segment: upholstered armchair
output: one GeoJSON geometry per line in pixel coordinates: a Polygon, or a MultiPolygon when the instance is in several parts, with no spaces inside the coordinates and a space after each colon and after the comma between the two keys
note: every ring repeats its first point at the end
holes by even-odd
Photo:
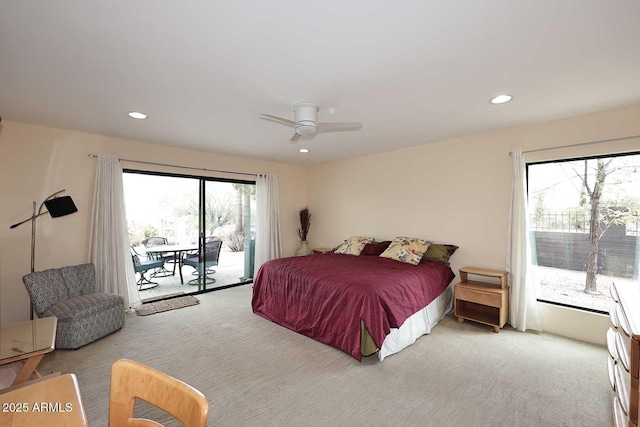
{"type": "Polygon", "coordinates": [[[54,316],[58,318],[56,340],[56,348],[65,349],[75,349],[97,340],[123,327],[124,323],[124,301],[120,295],[95,292],[95,264],[84,264],[30,273],[22,278],[29,294],[34,309],[38,317],[54,316]]]}

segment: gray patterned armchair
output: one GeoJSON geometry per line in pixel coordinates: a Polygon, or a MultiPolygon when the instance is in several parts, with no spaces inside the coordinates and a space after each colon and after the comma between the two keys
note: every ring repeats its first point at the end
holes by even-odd
{"type": "Polygon", "coordinates": [[[95,264],[82,264],[71,266],[31,273],[23,277],[23,281],[30,296],[33,307],[38,317],[56,316],[58,320],[56,339],[56,348],[67,349],[75,349],[101,338],[123,327],[124,323],[124,299],[119,295],[95,292],[95,264]]]}

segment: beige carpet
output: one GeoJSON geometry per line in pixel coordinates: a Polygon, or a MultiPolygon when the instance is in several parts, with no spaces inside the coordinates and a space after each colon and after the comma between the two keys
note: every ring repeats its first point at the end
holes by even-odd
{"type": "Polygon", "coordinates": [[[153,314],[182,308],[199,304],[199,300],[193,296],[183,296],[165,300],[145,303],[134,310],[138,316],[145,316],[153,314]]]}
{"type": "MultiPolygon", "coordinates": [[[[155,316],[140,317],[130,313],[122,330],[75,351],[57,350],[45,357],[39,368],[42,373],[56,370],[77,374],[89,422],[94,427],[107,426],[110,366],[118,358],[130,358],[152,366],[194,386],[206,395],[210,403],[209,426],[533,426],[611,426],[612,421],[605,348],[546,334],[520,333],[507,328],[496,334],[488,327],[467,322],[460,324],[452,317],[446,317],[431,335],[421,337],[415,344],[382,362],[370,357],[360,363],[342,352],[290,331],[253,314],[250,307],[251,285],[198,295],[201,304],[185,310],[174,310],[155,316]]],[[[167,416],[140,404],[138,415],[151,415],[166,423],[167,416]]]]}

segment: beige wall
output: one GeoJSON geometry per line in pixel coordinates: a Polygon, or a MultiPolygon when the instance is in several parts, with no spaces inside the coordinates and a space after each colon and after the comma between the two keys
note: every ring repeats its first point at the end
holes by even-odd
{"type": "MultiPolygon", "coordinates": [[[[31,215],[31,201],[38,201],[64,187],[80,208],[77,214],[53,220],[47,217],[38,220],[36,269],[86,262],[96,160],[87,158],[88,153],[113,153],[123,158],[246,172],[271,172],[279,175],[284,254],[293,254],[297,245],[297,211],[308,202],[313,218],[309,239],[312,247],[333,246],[349,235],[369,235],[381,239],[402,235],[419,236],[436,242],[457,244],[460,248],[451,260],[454,271],[465,265],[505,269],[508,212],[511,172],[510,149],[517,147],[529,150],[640,134],[640,109],[639,105],[539,124],[502,130],[399,150],[304,168],[270,162],[179,149],[76,132],[3,121],[0,127],[0,297],[0,324],[28,319],[28,298],[20,278],[29,270],[30,228],[27,224],[11,231],[8,226],[31,215]]],[[[602,316],[540,304],[544,330],[587,341],[603,343],[608,320],[602,316]]],[[[640,139],[527,154],[529,162],[588,155],[640,150],[640,139]]],[[[123,164],[127,167],[143,168],[139,165],[123,164]]]]}
{"type": "MultiPolygon", "coordinates": [[[[279,187],[283,249],[285,254],[292,255],[297,247],[297,211],[307,203],[306,172],[304,168],[290,165],[181,149],[84,133],[25,124],[4,120],[0,127],[0,325],[29,319],[29,299],[20,277],[30,271],[30,250],[31,228],[28,223],[10,231],[9,226],[30,216],[34,199],[39,203],[50,194],[65,188],[66,194],[72,196],[79,210],[76,214],[53,219],[46,215],[37,220],[36,269],[39,270],[88,261],[88,246],[96,160],[87,157],[89,153],[111,153],[122,158],[196,167],[254,173],[276,173],[279,178],[279,187]]],[[[194,171],[158,167],[124,162],[123,167],[190,174],[194,171]]],[[[208,173],[196,171],[200,175],[245,179],[248,177],[208,173]]]]}
{"type": "MultiPolygon", "coordinates": [[[[334,246],[349,235],[366,235],[386,240],[401,235],[421,237],[435,242],[457,244],[460,248],[452,258],[452,268],[456,271],[466,265],[505,269],[506,259],[508,211],[511,186],[511,149],[519,147],[529,150],[640,134],[640,104],[623,108],[545,123],[502,130],[315,166],[309,169],[309,206],[314,220],[309,236],[312,246],[334,246]]],[[[602,344],[607,323],[606,317],[541,305],[544,330],[602,344]]],[[[570,149],[544,151],[527,155],[528,162],[625,151],[640,150],[640,137],[631,141],[593,145],[570,149]]]]}

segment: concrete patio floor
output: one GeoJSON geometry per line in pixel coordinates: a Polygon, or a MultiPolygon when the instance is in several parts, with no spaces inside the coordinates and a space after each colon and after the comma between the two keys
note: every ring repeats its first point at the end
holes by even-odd
{"type": "MultiPolygon", "coordinates": [[[[174,276],[151,278],[151,281],[158,283],[156,287],[149,289],[139,291],[140,299],[144,302],[178,294],[187,294],[200,291],[245,282],[247,281],[243,279],[244,273],[244,252],[232,252],[227,248],[223,247],[220,254],[219,265],[214,268],[215,272],[211,277],[215,278],[215,283],[207,283],[205,286],[191,285],[187,282],[197,276],[193,275],[194,269],[189,266],[183,266],[182,271],[184,279],[184,284],[180,284],[180,277],[177,268],[174,276]]],[[[170,272],[173,268],[173,264],[167,262],[165,266],[170,272]]],[[[140,275],[136,274],[136,280],[140,275]]],[[[151,277],[148,273],[146,276],[151,277]]]]}

